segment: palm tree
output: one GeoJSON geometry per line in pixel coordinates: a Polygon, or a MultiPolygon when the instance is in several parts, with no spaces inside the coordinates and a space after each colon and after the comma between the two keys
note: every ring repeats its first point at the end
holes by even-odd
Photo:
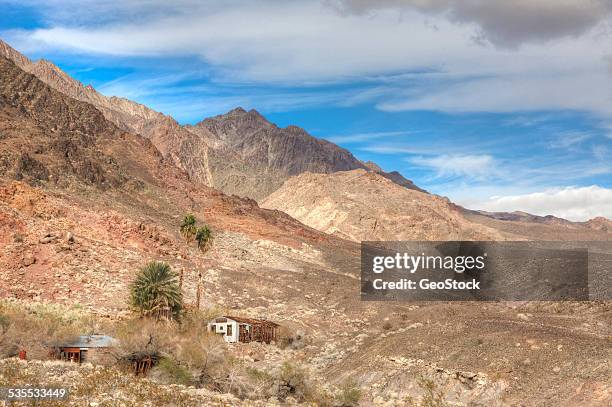
{"type": "Polygon", "coordinates": [[[135,279],[130,285],[131,299],[130,297],[132,307],[144,315],[157,315],[164,310],[170,310],[172,316],[176,317],[180,313],[182,306],[182,294],[178,284],[176,273],[173,272],[168,264],[163,262],[151,261],[139,271],[135,279]]]}
{"type": "Polygon", "coordinates": [[[187,214],[184,218],[182,223],[180,227],[180,231],[181,233],[187,241],[192,241],[196,233],[196,217],[192,214],[187,214]]]}
{"type": "Polygon", "coordinates": [[[205,226],[198,228],[195,237],[198,247],[201,251],[205,251],[209,248],[212,243],[212,233],[208,226],[205,226]]]}

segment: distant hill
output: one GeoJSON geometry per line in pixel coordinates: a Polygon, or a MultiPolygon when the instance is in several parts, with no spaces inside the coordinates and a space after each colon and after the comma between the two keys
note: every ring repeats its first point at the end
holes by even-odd
{"type": "Polygon", "coordinates": [[[445,198],[402,187],[380,174],[359,169],[350,171],[327,174],[304,173],[289,179],[284,185],[261,202],[263,207],[282,211],[313,228],[348,239],[357,241],[368,240],[527,240],[532,239],[555,240],[609,240],[610,223],[602,218],[586,222],[574,222],[552,217],[542,217],[521,213],[484,213],[464,209],[445,198]]]}
{"type": "Polygon", "coordinates": [[[285,184],[262,202],[262,207],[280,210],[314,228],[356,241],[370,240],[503,240],[503,236],[493,229],[473,224],[463,218],[460,211],[444,198],[414,190],[404,188],[379,174],[360,169],[326,175],[310,173],[305,173],[289,179],[285,184]]]}

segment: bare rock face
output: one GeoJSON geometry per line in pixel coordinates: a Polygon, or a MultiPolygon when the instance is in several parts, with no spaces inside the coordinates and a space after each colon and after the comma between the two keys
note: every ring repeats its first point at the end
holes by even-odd
{"type": "Polygon", "coordinates": [[[199,181],[212,186],[212,181],[207,159],[207,146],[203,145],[194,151],[189,150],[194,137],[171,117],[155,111],[141,104],[119,97],[107,97],[99,93],[90,85],[86,86],[71,77],[50,61],[44,60],[33,62],[0,40],[0,55],[12,61],[21,69],[32,74],[52,88],[74,99],[89,103],[101,112],[105,119],[111,122],[121,130],[141,135],[150,140],[162,154],[199,181]],[[193,159],[193,154],[198,154],[197,158],[193,159]]]}
{"type": "Polygon", "coordinates": [[[328,173],[366,167],[348,151],[339,147],[332,143],[312,137],[304,130],[296,126],[289,126],[283,129],[269,122],[255,110],[246,111],[240,107],[226,114],[207,119],[195,125],[199,129],[205,128],[214,135],[220,146],[227,147],[234,151],[244,160],[260,163],[273,170],[278,170],[293,176],[304,172],[328,173]]]}
{"type": "Polygon", "coordinates": [[[573,222],[553,217],[542,217],[521,213],[483,213],[479,211],[471,211],[454,204],[446,198],[403,187],[380,174],[363,170],[355,170],[330,174],[305,173],[288,179],[284,185],[261,202],[262,207],[282,211],[311,227],[329,234],[356,241],[373,240],[599,240],[610,240],[611,222],[604,218],[597,218],[587,222],[573,222]]]}
{"type": "Polygon", "coordinates": [[[369,240],[423,240],[502,239],[501,235],[494,230],[474,224],[464,219],[460,212],[449,203],[447,199],[402,187],[379,174],[362,170],[354,170],[325,175],[321,174],[305,173],[289,179],[285,184],[262,202],[262,207],[280,210],[316,229],[356,241],[369,240]]]}
{"type": "Polygon", "coordinates": [[[6,58],[0,57],[0,70],[2,77],[0,84],[0,131],[4,135],[0,140],[0,175],[6,174],[17,180],[23,180],[33,183],[51,181],[55,183],[68,182],[75,178],[89,184],[102,188],[121,186],[127,180],[123,173],[114,165],[114,161],[98,148],[98,142],[116,137],[120,133],[116,127],[106,121],[101,113],[91,105],[71,99],[50,88],[32,75],[22,70],[6,58]]]}
{"type": "Polygon", "coordinates": [[[327,141],[314,138],[300,128],[295,126],[280,128],[267,120],[255,110],[247,111],[241,108],[237,108],[227,113],[204,120],[196,125],[185,127],[191,132],[206,140],[207,144],[213,147],[215,152],[222,159],[208,158],[216,181],[215,185],[225,192],[260,200],[279,188],[285,180],[291,176],[307,171],[321,173],[327,173],[366,167],[349,152],[327,141]],[[222,161],[223,157],[231,157],[230,161],[222,161]]]}
{"type": "Polygon", "coordinates": [[[92,104],[104,114],[105,118],[124,130],[129,130],[149,138],[162,132],[150,123],[154,122],[166,128],[171,128],[179,125],[170,118],[145,106],[123,98],[115,97],[107,97],[99,93],[90,85],[85,85],[71,77],[50,61],[43,59],[33,62],[4,42],[0,40],[0,55],[12,61],[20,68],[32,74],[54,89],[72,98],[92,104]]]}
{"type": "Polygon", "coordinates": [[[413,183],[396,172],[387,173],[374,164],[362,163],[347,150],[327,141],[313,137],[303,129],[296,126],[280,128],[267,120],[256,110],[247,111],[241,108],[237,108],[225,114],[206,119],[194,126],[186,126],[188,130],[206,139],[208,144],[218,151],[224,151],[234,155],[236,161],[245,171],[231,175],[225,170],[219,171],[219,165],[211,161],[212,173],[225,173],[225,178],[221,189],[226,192],[249,197],[260,201],[281,186],[289,177],[307,172],[327,174],[358,169],[375,172],[406,188],[420,190],[413,183]]]}

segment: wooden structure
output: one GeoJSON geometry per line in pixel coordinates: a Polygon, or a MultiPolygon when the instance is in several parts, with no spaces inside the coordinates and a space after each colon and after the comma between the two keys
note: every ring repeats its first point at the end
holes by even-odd
{"type": "Polygon", "coordinates": [[[78,337],[75,341],[67,342],[56,347],[53,352],[57,359],[77,363],[82,363],[90,360],[94,361],[101,358],[107,351],[115,345],[117,341],[112,337],[104,335],[83,335],[78,337]]]}
{"type": "Polygon", "coordinates": [[[223,316],[214,319],[208,323],[208,330],[223,336],[224,341],[232,343],[239,342],[247,343],[254,341],[259,342],[270,343],[276,341],[280,325],[264,319],[247,318],[231,316],[223,316]]]}
{"type": "Polygon", "coordinates": [[[64,347],[60,347],[58,357],[62,360],[80,364],[86,357],[87,349],[82,349],[79,347],[70,347],[66,346],[64,347]]]}
{"type": "Polygon", "coordinates": [[[138,353],[131,355],[127,358],[131,368],[133,372],[136,376],[146,376],[150,369],[151,369],[158,363],[159,359],[159,355],[155,353],[138,353]]]}
{"type": "Polygon", "coordinates": [[[146,316],[152,318],[153,318],[158,321],[161,320],[173,321],[173,315],[172,311],[170,307],[161,307],[147,313],[146,316]]]}

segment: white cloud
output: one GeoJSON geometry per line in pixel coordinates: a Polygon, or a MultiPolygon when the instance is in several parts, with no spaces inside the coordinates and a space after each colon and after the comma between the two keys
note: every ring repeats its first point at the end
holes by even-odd
{"type": "Polygon", "coordinates": [[[481,179],[491,177],[495,172],[495,161],[491,155],[442,155],[430,158],[422,157],[418,157],[410,158],[409,161],[417,166],[426,167],[435,171],[438,177],[465,177],[475,179],[481,179]]]}
{"type": "Polygon", "coordinates": [[[612,93],[607,84],[612,85],[612,79],[608,73],[594,71],[553,72],[554,68],[547,72],[547,68],[542,65],[540,73],[528,72],[517,74],[501,74],[491,77],[460,80],[428,88],[424,86],[414,88],[403,97],[398,97],[379,103],[378,107],[385,111],[428,110],[438,110],[455,113],[486,111],[491,112],[538,111],[559,109],[580,110],[593,112],[605,116],[612,114],[612,93]],[[598,88],[604,83],[605,88],[598,88]]]}
{"type": "Polygon", "coordinates": [[[346,104],[377,100],[379,108],[389,111],[422,109],[455,112],[485,111],[498,112],[561,109],[585,110],[605,115],[612,115],[612,79],[609,68],[609,33],[603,28],[610,18],[602,2],[594,0],[587,5],[578,6],[577,0],[500,2],[433,0],[412,0],[409,8],[397,6],[399,2],[384,2],[384,7],[368,13],[345,13],[332,1],[310,2],[257,2],[235,1],[231,3],[183,1],[167,3],[139,1],[117,2],[95,2],[90,4],[105,18],[96,22],[64,5],[56,0],[40,7],[50,22],[48,28],[11,34],[17,47],[22,44],[30,49],[37,44],[43,50],[60,49],[84,53],[123,56],[161,56],[196,55],[209,64],[215,81],[301,85],[305,84],[365,80],[372,82],[372,88],[346,99],[346,104]],[[523,45],[514,49],[493,46],[473,40],[482,30],[504,42],[523,45]]]}
{"type": "Polygon", "coordinates": [[[522,211],[542,216],[551,215],[575,221],[584,221],[598,216],[602,216],[612,219],[612,189],[605,188],[594,185],[587,187],[569,187],[552,189],[521,195],[497,196],[485,200],[468,202],[469,208],[491,211],[522,211]]]}

